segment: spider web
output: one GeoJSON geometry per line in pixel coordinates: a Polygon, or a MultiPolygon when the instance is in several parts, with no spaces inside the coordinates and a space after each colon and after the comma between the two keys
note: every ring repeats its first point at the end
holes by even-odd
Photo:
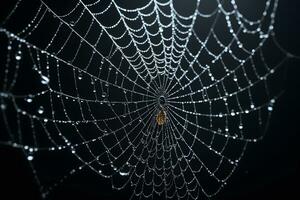
{"type": "Polygon", "coordinates": [[[153,0],[135,3],[102,0],[94,1],[81,0],[68,2],[61,10],[51,2],[40,0],[31,6],[25,1],[18,1],[0,27],[2,59],[1,64],[1,90],[0,97],[2,121],[6,128],[7,135],[2,134],[2,144],[20,148],[27,157],[43,197],[49,196],[50,192],[75,173],[88,169],[103,177],[110,179],[112,187],[119,190],[128,186],[133,190],[131,198],[152,198],[163,195],[165,199],[204,199],[216,195],[224,186],[239,164],[248,144],[261,140],[265,133],[274,104],[280,93],[278,79],[275,74],[288,58],[293,57],[278,45],[273,31],[278,0],[263,1],[262,9],[256,17],[246,17],[237,1],[201,1],[187,2],[188,6],[172,1],[153,0]],[[43,179],[35,165],[44,165],[36,160],[53,153],[73,160],[60,166],[61,176],[55,180],[43,179]],[[165,114],[160,125],[157,121],[157,117],[162,110],[165,114]],[[268,55],[268,49],[278,49],[278,55],[268,55]],[[180,7],[186,7],[191,13],[181,14],[180,7]],[[17,14],[22,10],[28,10],[29,16],[17,14]]]}

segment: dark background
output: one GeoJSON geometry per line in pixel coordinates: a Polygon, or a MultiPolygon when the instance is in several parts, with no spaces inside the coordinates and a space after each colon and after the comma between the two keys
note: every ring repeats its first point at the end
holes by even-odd
{"type": "MultiPolygon", "coordinates": [[[[299,77],[300,71],[300,60],[295,59],[291,59],[283,65],[287,68],[287,77],[284,83],[285,92],[277,102],[271,120],[269,130],[263,141],[258,143],[249,145],[245,155],[241,161],[238,168],[229,180],[227,185],[214,199],[230,200],[241,199],[271,199],[275,198],[290,199],[299,199],[300,157],[300,138],[299,134],[300,104],[299,100],[300,96],[300,81],[299,77]]],[[[32,172],[21,152],[13,148],[2,146],[0,148],[0,199],[14,199],[18,197],[22,197],[22,199],[40,199],[38,190],[35,182],[33,179],[32,172]]],[[[132,191],[120,191],[118,192],[111,190],[109,181],[94,175],[90,170],[83,170],[79,174],[74,176],[50,195],[50,199],[128,199],[127,197],[132,191]]],[[[296,55],[300,55],[300,16],[299,12],[300,4],[299,0],[280,0],[276,18],[275,31],[279,43],[288,51],[296,55]]]]}

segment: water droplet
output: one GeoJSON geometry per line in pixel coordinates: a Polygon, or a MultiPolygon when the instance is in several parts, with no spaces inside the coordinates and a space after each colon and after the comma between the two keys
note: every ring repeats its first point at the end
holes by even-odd
{"type": "Polygon", "coordinates": [[[50,79],[49,81],[49,78],[43,75],[41,75],[41,83],[45,85],[49,83],[50,79]]]}
{"type": "Polygon", "coordinates": [[[127,172],[120,172],[118,173],[122,176],[128,176],[130,174],[127,172]]]}
{"type": "Polygon", "coordinates": [[[272,106],[268,106],[268,111],[273,111],[273,107],[272,106]]]}
{"type": "Polygon", "coordinates": [[[231,116],[235,116],[235,113],[233,109],[231,112],[231,116]]]}
{"type": "Polygon", "coordinates": [[[69,25],[73,27],[74,25],[75,27],[75,22],[74,21],[70,21],[69,25]]]}
{"type": "Polygon", "coordinates": [[[43,106],[41,106],[38,108],[38,112],[39,114],[43,114],[44,112],[44,110],[43,106]]]}
{"type": "Polygon", "coordinates": [[[163,28],[161,27],[159,27],[159,31],[162,32],[163,32],[163,28]]]}
{"type": "Polygon", "coordinates": [[[17,61],[21,60],[22,56],[21,58],[21,54],[22,53],[18,52],[15,57],[15,58],[17,61]]]}
{"type": "Polygon", "coordinates": [[[31,155],[28,155],[27,158],[27,160],[31,161],[35,158],[31,155]]]}
{"type": "Polygon", "coordinates": [[[2,110],[5,110],[7,108],[6,104],[1,104],[1,106],[0,106],[2,110]]]}
{"type": "Polygon", "coordinates": [[[111,167],[112,167],[114,171],[117,171],[117,167],[112,164],[111,163],[111,167]]]}
{"type": "Polygon", "coordinates": [[[274,104],[275,103],[275,99],[271,99],[270,103],[274,104]]]}
{"type": "Polygon", "coordinates": [[[28,97],[24,100],[28,103],[31,103],[33,101],[32,98],[33,97],[28,97]]]}

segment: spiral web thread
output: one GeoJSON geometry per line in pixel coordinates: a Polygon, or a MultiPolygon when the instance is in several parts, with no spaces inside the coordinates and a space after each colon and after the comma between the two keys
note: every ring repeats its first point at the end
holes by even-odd
{"type": "Polygon", "coordinates": [[[0,27],[1,45],[5,47],[5,58],[1,64],[1,93],[0,97],[2,120],[6,128],[7,137],[2,143],[22,150],[27,157],[44,198],[69,177],[83,169],[90,169],[100,176],[111,179],[113,189],[122,189],[129,185],[133,190],[131,198],[153,198],[157,195],[162,196],[166,199],[204,199],[216,195],[223,187],[238,165],[249,143],[257,142],[263,138],[275,101],[281,92],[271,93],[270,83],[275,73],[291,55],[278,46],[273,32],[278,1],[265,0],[264,8],[259,19],[251,20],[242,14],[236,1],[210,1],[213,8],[204,10],[204,1],[196,0],[192,14],[183,15],[175,9],[174,1],[150,0],[143,5],[132,8],[123,8],[118,1],[92,1],[80,0],[74,2],[61,14],[45,1],[39,1],[27,8],[31,18],[19,31],[14,25],[20,18],[18,11],[28,6],[26,1],[19,1],[0,27]],[[61,177],[45,185],[41,182],[34,164],[44,152],[55,152],[75,159],[70,168],[64,171],[61,177]],[[269,62],[263,48],[267,43],[274,44],[281,54],[269,62]],[[22,70],[29,74],[34,84],[28,90],[20,89],[24,86],[22,70]],[[159,113],[162,121],[159,125],[156,120],[159,113]]]}

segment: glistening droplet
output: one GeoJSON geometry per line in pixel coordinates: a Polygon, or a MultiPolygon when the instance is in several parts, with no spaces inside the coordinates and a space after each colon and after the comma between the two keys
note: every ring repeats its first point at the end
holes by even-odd
{"type": "Polygon", "coordinates": [[[22,56],[21,58],[21,52],[20,51],[15,55],[15,58],[17,61],[21,60],[22,56]]]}
{"type": "Polygon", "coordinates": [[[31,155],[29,155],[28,157],[27,155],[27,160],[31,161],[35,158],[31,155]]]}
{"type": "Polygon", "coordinates": [[[41,83],[45,85],[49,83],[50,79],[49,81],[49,78],[43,75],[41,75],[41,83]]]}
{"type": "Polygon", "coordinates": [[[24,100],[28,103],[31,103],[33,101],[32,98],[33,97],[28,97],[24,100]]]}
{"type": "Polygon", "coordinates": [[[7,106],[6,107],[6,103],[5,105],[4,103],[0,105],[1,109],[4,110],[5,110],[7,106]]]}
{"type": "Polygon", "coordinates": [[[69,25],[73,27],[74,25],[75,27],[75,22],[74,21],[70,21],[69,25]]]}
{"type": "Polygon", "coordinates": [[[122,176],[128,176],[130,174],[127,172],[120,172],[118,173],[122,176]]]}
{"type": "Polygon", "coordinates": [[[163,32],[163,28],[161,27],[159,27],[159,32],[163,32]]]}
{"type": "Polygon", "coordinates": [[[38,109],[38,113],[41,114],[45,113],[44,112],[44,107],[42,106],[41,105],[38,109]]]}
{"type": "Polygon", "coordinates": [[[273,107],[271,105],[269,106],[268,107],[268,111],[273,111],[273,107]]]}

